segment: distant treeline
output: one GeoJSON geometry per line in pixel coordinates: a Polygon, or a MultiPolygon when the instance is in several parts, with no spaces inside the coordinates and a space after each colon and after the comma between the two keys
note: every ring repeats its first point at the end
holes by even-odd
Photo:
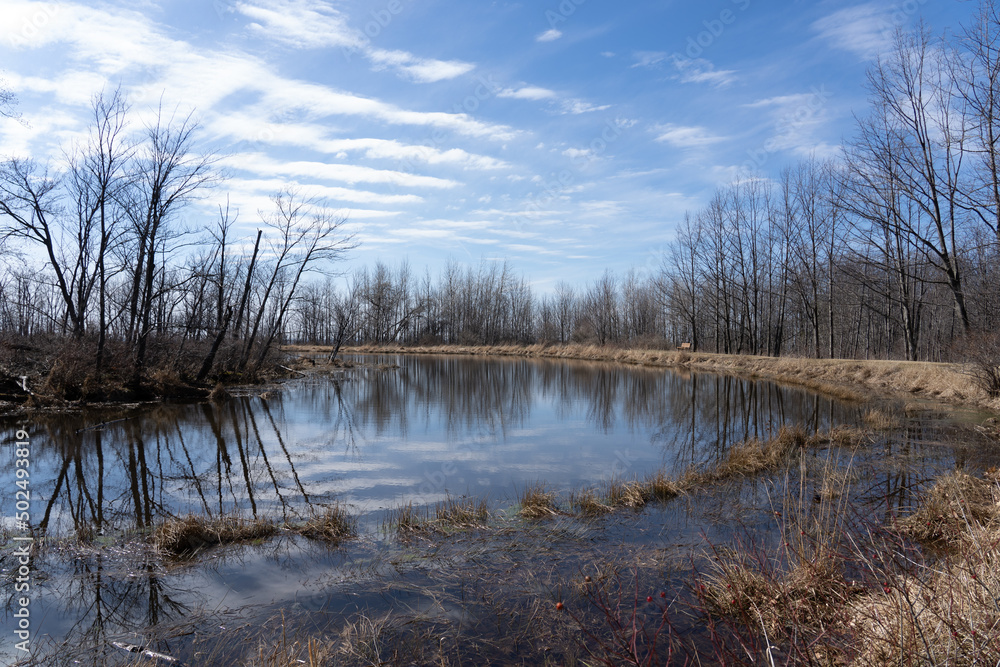
{"type": "Polygon", "coordinates": [[[506,262],[452,263],[436,275],[382,262],[344,278],[305,279],[313,270],[326,270],[352,243],[323,202],[304,201],[291,190],[277,194],[256,238],[234,239],[228,210],[193,234],[180,223],[179,208],[219,178],[212,157],[193,150],[191,120],[159,117],[137,134],[127,130],[127,104],[120,92],[95,97],[90,141],[67,148],[68,168],[54,175],[30,160],[11,160],[0,166],[0,224],[5,240],[0,288],[0,331],[27,336],[42,333],[72,337],[94,347],[98,369],[112,340],[141,373],[155,339],[203,379],[212,371],[242,371],[259,365],[277,341],[327,343],[422,343],[583,342],[659,346],[690,343],[693,349],[733,353],[945,360],[1000,329],[1000,10],[985,1],[975,20],[960,34],[934,40],[926,29],[898,33],[892,50],[870,68],[867,84],[871,105],[836,159],[809,159],[772,177],[747,172],[719,190],[703,210],[688,214],[657,264],[616,275],[606,271],[586,285],[561,284],[541,295],[506,262]],[[14,253],[32,247],[26,264],[14,253]]]}

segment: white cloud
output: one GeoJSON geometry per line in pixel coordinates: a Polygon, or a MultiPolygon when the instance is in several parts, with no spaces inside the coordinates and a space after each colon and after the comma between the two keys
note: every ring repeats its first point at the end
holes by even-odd
{"type": "Polygon", "coordinates": [[[557,94],[551,90],[535,86],[526,86],[518,89],[502,89],[497,93],[497,97],[530,100],[536,100],[551,99],[557,97],[557,94]]]}
{"type": "Polygon", "coordinates": [[[232,8],[255,22],[246,25],[249,31],[259,36],[297,48],[310,48],[335,47],[362,48],[366,42],[363,35],[349,27],[343,15],[325,3],[301,1],[271,0],[265,5],[238,2],[232,8]]]}
{"type": "Polygon", "coordinates": [[[563,155],[571,158],[579,158],[586,157],[591,155],[591,151],[587,149],[570,148],[563,151],[562,152],[563,155]]]}
{"type": "Polygon", "coordinates": [[[594,105],[588,102],[572,98],[560,100],[558,94],[552,90],[536,86],[526,86],[519,88],[508,88],[502,89],[497,93],[497,97],[538,101],[545,100],[550,100],[558,104],[559,112],[565,114],[580,114],[608,109],[611,105],[594,105]]]}
{"type": "Polygon", "coordinates": [[[862,59],[872,59],[881,51],[887,49],[891,40],[892,25],[885,8],[875,3],[868,3],[839,10],[828,16],[815,21],[812,26],[822,38],[832,42],[835,46],[854,53],[862,59]]]}
{"type": "Polygon", "coordinates": [[[429,83],[455,78],[475,69],[475,65],[459,61],[445,61],[420,57],[405,51],[374,49],[367,35],[348,26],[343,15],[326,4],[307,0],[269,0],[265,5],[258,2],[238,2],[234,9],[253,21],[247,25],[248,32],[293,48],[306,49],[337,47],[350,51],[360,52],[374,64],[376,70],[394,69],[405,78],[418,83],[429,83]]]}
{"type": "Polygon", "coordinates": [[[766,98],[742,105],[746,108],[786,107],[792,105],[806,103],[813,95],[805,92],[798,94],[791,94],[766,98]]]}
{"type": "Polygon", "coordinates": [[[561,103],[562,113],[577,115],[597,111],[607,110],[612,105],[595,105],[581,100],[573,99],[565,100],[561,103]]]}
{"type": "Polygon", "coordinates": [[[419,58],[407,52],[401,51],[371,50],[367,56],[379,67],[392,67],[397,69],[413,81],[421,83],[430,83],[454,78],[462,75],[474,69],[475,65],[459,61],[445,61],[419,58]]]}
{"type": "Polygon", "coordinates": [[[235,201],[241,196],[246,199],[252,196],[268,196],[290,186],[297,188],[303,198],[318,198],[338,202],[347,202],[359,204],[374,204],[384,206],[418,204],[424,201],[422,196],[411,194],[386,194],[350,188],[337,187],[305,182],[290,181],[286,178],[248,178],[230,178],[226,184],[226,193],[235,201]]]}
{"type": "Polygon", "coordinates": [[[640,67],[658,69],[665,63],[669,61],[679,74],[679,78],[682,83],[707,83],[717,87],[723,87],[735,81],[736,70],[717,70],[712,62],[703,58],[688,58],[676,53],[670,54],[660,51],[637,51],[632,54],[636,62],[631,66],[635,68],[640,67]]]}
{"type": "Polygon", "coordinates": [[[713,63],[703,58],[690,59],[676,56],[671,56],[672,63],[679,74],[681,83],[707,83],[717,87],[724,87],[735,81],[736,70],[717,70],[713,63]]]}
{"type": "Polygon", "coordinates": [[[722,141],[724,137],[710,134],[705,128],[697,126],[683,126],[668,124],[656,128],[659,134],[655,140],[666,143],[682,149],[694,148],[701,148],[722,141]]]}
{"type": "Polygon", "coordinates": [[[667,59],[669,55],[665,52],[655,51],[637,51],[632,54],[636,61],[631,67],[653,67],[661,63],[667,59]]]}
{"type": "Polygon", "coordinates": [[[562,37],[563,33],[555,28],[553,28],[540,34],[536,38],[536,42],[549,42],[557,40],[562,37]]]}
{"type": "Polygon", "coordinates": [[[772,120],[775,131],[762,147],[769,152],[787,150],[802,156],[816,155],[823,156],[830,154],[830,148],[823,138],[823,131],[829,121],[829,100],[831,93],[824,87],[818,87],[807,93],[798,93],[771,97],[743,105],[746,108],[765,110],[772,120]]]}
{"type": "Polygon", "coordinates": [[[280,161],[266,156],[260,153],[248,153],[222,158],[219,165],[232,169],[252,172],[266,176],[278,175],[336,181],[352,184],[361,182],[388,184],[406,187],[444,189],[454,188],[460,185],[456,181],[389,170],[381,170],[358,165],[309,161],[280,161]]]}

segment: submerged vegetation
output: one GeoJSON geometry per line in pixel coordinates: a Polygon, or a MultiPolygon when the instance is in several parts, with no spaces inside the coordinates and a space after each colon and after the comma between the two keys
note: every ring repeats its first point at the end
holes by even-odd
{"type": "Polygon", "coordinates": [[[311,517],[301,526],[293,527],[294,531],[308,538],[334,544],[357,534],[357,521],[343,505],[336,504],[325,508],[322,512],[311,517]]]}
{"type": "Polygon", "coordinates": [[[268,518],[247,518],[229,515],[214,517],[191,515],[162,522],[153,529],[150,542],[161,552],[177,556],[191,557],[206,549],[216,546],[258,541],[273,537],[283,531],[293,532],[308,538],[334,544],[357,534],[357,520],[342,506],[338,504],[326,508],[302,523],[281,525],[268,518]]]}
{"type": "MultiPolygon", "coordinates": [[[[449,498],[426,510],[407,505],[390,513],[386,523],[400,539],[385,557],[395,564],[389,576],[411,594],[426,593],[441,606],[440,612],[358,610],[317,629],[311,620],[284,612],[257,625],[194,639],[192,667],[223,664],[267,665],[488,664],[510,658],[526,664],[609,665],[726,664],[978,665],[1000,661],[1000,474],[995,469],[979,474],[958,470],[942,475],[921,494],[915,508],[884,521],[864,505],[872,500],[852,489],[856,475],[851,462],[879,432],[840,429],[818,434],[784,428],[771,438],[745,440],[715,463],[671,478],[662,470],[638,480],[612,480],[599,489],[572,490],[565,498],[538,482],[523,488],[511,502],[517,513],[493,513],[481,499],[449,498]],[[670,560],[663,551],[642,545],[586,547],[620,520],[638,516],[629,510],[686,496],[725,502],[762,482],[768,498],[751,526],[735,521],[736,536],[729,540],[709,539],[679,560],[670,560]],[[824,452],[803,469],[801,452],[824,452]]],[[[203,526],[188,518],[157,529],[158,546],[196,544],[194,549],[170,547],[172,553],[198,552],[203,543],[254,540],[277,533],[276,524],[217,519],[203,526]]],[[[352,535],[353,519],[340,507],[288,531],[306,535],[352,535]]]]}

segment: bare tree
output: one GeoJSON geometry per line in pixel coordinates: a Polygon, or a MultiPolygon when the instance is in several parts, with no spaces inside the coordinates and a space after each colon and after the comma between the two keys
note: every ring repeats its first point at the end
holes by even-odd
{"type": "Polygon", "coordinates": [[[20,116],[15,109],[17,102],[17,96],[7,87],[2,79],[0,79],[0,116],[10,118],[19,118],[20,116]]]}
{"type": "Polygon", "coordinates": [[[157,297],[156,280],[158,267],[157,252],[166,253],[167,243],[182,230],[172,228],[170,224],[177,211],[193,198],[199,190],[212,184],[219,178],[212,168],[216,159],[214,155],[195,152],[194,141],[198,125],[190,114],[182,118],[165,116],[162,104],[157,113],[155,121],[146,128],[146,141],[138,155],[137,176],[124,196],[124,204],[132,223],[133,246],[130,250],[133,257],[129,315],[129,339],[135,342],[135,372],[137,378],[145,363],[154,301],[157,297]]]}
{"type": "Polygon", "coordinates": [[[1000,12],[1000,8],[992,1],[982,1],[970,25],[966,27],[960,39],[961,48],[954,61],[951,75],[956,82],[956,91],[968,125],[970,139],[965,147],[974,159],[975,174],[968,179],[962,207],[975,216],[990,230],[995,241],[1000,244],[1000,124],[1000,12]]]}
{"type": "Polygon", "coordinates": [[[576,308],[576,298],[574,290],[566,281],[561,281],[556,284],[555,301],[555,316],[558,321],[559,331],[559,342],[564,343],[568,342],[574,326],[574,319],[576,308]]]}
{"type": "Polygon", "coordinates": [[[128,104],[120,88],[107,95],[103,91],[93,97],[91,109],[93,123],[87,142],[70,157],[69,184],[76,211],[78,290],[78,311],[85,316],[92,287],[96,284],[98,295],[98,340],[95,363],[97,370],[102,368],[107,336],[108,314],[107,296],[109,275],[107,260],[116,237],[120,235],[121,211],[116,205],[128,184],[127,170],[133,153],[133,147],[126,137],[128,104]],[[94,262],[93,277],[88,276],[89,262],[94,262]]]}
{"type": "Polygon", "coordinates": [[[967,140],[964,119],[953,108],[954,84],[944,63],[932,44],[926,29],[922,25],[915,33],[897,32],[893,52],[869,71],[869,90],[873,109],[871,122],[861,124],[861,135],[851,150],[856,155],[867,153],[869,161],[885,162],[884,175],[901,197],[913,203],[919,210],[919,215],[895,216],[885,222],[911,238],[941,274],[952,294],[955,311],[964,331],[969,332],[971,325],[963,285],[962,271],[958,250],[965,224],[961,182],[963,159],[967,140]]]}
{"type": "Polygon", "coordinates": [[[40,246],[55,277],[56,285],[65,307],[65,319],[69,321],[73,335],[79,337],[83,334],[84,315],[78,311],[75,293],[74,272],[60,255],[60,243],[59,218],[64,214],[59,202],[61,179],[50,176],[47,169],[41,168],[32,160],[12,159],[0,166],[0,213],[7,223],[2,229],[2,237],[25,240],[40,246]]]}
{"type": "Polygon", "coordinates": [[[281,332],[285,317],[303,275],[309,271],[329,269],[329,263],[339,258],[348,250],[354,247],[352,235],[341,233],[346,219],[328,209],[324,202],[311,198],[302,198],[294,189],[288,188],[273,196],[274,209],[271,213],[260,212],[263,223],[272,229],[276,237],[271,243],[271,253],[274,258],[270,276],[266,281],[260,307],[254,319],[252,329],[245,345],[241,366],[245,366],[251,353],[272,294],[276,295],[270,325],[265,333],[255,366],[259,365],[266,355],[276,336],[281,332]]]}

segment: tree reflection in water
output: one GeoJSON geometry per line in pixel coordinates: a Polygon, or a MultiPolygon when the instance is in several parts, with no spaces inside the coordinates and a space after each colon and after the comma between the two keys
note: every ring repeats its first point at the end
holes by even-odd
{"type": "MultiPolygon", "coordinates": [[[[619,451],[626,450],[632,466],[625,474],[640,474],[662,467],[673,473],[718,460],[735,441],[770,434],[784,424],[798,424],[812,430],[860,420],[860,409],[793,388],[750,379],[583,362],[480,359],[442,356],[367,358],[366,365],[334,376],[298,379],[266,397],[245,396],[218,403],[158,405],[38,417],[32,427],[32,485],[36,534],[80,537],[84,544],[56,585],[46,587],[47,605],[73,621],[63,635],[97,646],[122,629],[147,627],[184,618],[198,593],[182,589],[150,552],[136,549],[127,572],[88,543],[105,535],[132,533],[140,537],[165,518],[195,513],[212,517],[234,513],[291,522],[307,515],[313,505],[344,497],[362,511],[407,502],[427,475],[448,462],[458,471],[447,481],[473,492],[509,487],[542,478],[553,484],[595,483],[606,476],[619,451]],[[399,365],[379,370],[371,362],[399,365]]],[[[870,457],[920,457],[927,441],[941,440],[941,423],[911,420],[870,457]]],[[[901,466],[872,481],[872,495],[903,509],[927,473],[901,466]]],[[[0,476],[5,488],[13,488],[13,461],[7,461],[0,476]]],[[[14,598],[9,598],[5,624],[9,624],[14,598]]]]}

